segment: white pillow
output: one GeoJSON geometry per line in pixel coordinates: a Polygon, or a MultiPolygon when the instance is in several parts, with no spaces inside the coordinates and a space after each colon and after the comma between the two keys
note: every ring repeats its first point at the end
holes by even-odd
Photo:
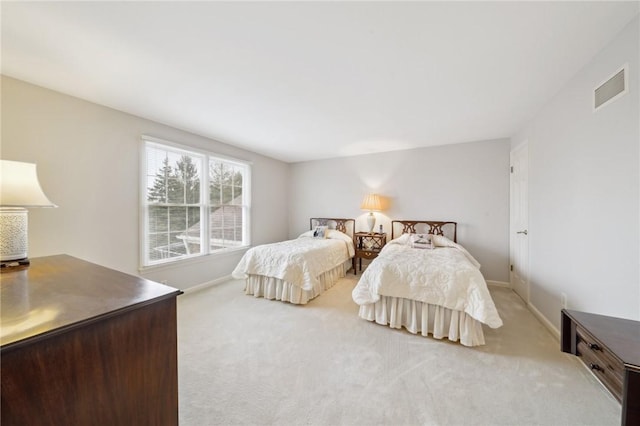
{"type": "Polygon", "coordinates": [[[328,229],[326,234],[326,238],[342,240],[348,242],[353,242],[352,238],[348,235],[340,231],[332,229],[328,229]]]}
{"type": "Polygon", "coordinates": [[[410,235],[411,234],[406,233],[397,237],[390,241],[389,242],[388,244],[393,244],[406,245],[411,246],[410,235]]]}
{"type": "Polygon", "coordinates": [[[443,235],[432,235],[432,244],[434,248],[437,247],[456,247],[454,246],[458,245],[451,240],[443,235]]]}
{"type": "Polygon", "coordinates": [[[444,236],[440,235],[433,235],[432,241],[433,247],[450,247],[455,248],[461,251],[469,260],[476,268],[480,269],[481,266],[477,260],[462,246],[456,243],[444,236]]]}
{"type": "MultiPolygon", "coordinates": [[[[348,235],[340,231],[332,229],[327,229],[325,233],[325,238],[342,240],[348,242],[353,242],[352,238],[348,235]]],[[[298,238],[310,237],[314,238],[314,233],[316,233],[316,229],[307,231],[299,235],[298,238]]]]}

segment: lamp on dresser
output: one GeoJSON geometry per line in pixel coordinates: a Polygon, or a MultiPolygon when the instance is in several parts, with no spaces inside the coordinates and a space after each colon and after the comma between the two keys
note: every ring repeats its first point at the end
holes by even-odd
{"type": "Polygon", "coordinates": [[[371,193],[366,196],[363,200],[360,208],[363,210],[368,210],[369,214],[367,217],[367,224],[369,228],[369,233],[373,233],[373,229],[375,225],[376,220],[373,211],[382,211],[381,201],[379,195],[371,193]]]}
{"type": "Polygon", "coordinates": [[[27,208],[40,207],[57,207],[45,195],[39,183],[35,164],[5,160],[0,160],[0,266],[2,271],[18,266],[29,266],[28,251],[28,213],[27,208]]]}

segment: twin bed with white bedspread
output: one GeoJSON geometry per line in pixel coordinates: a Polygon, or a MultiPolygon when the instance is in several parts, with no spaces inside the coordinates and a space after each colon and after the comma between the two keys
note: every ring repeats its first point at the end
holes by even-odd
{"type": "Polygon", "coordinates": [[[296,239],[253,247],[247,251],[232,273],[233,278],[245,280],[245,294],[297,304],[305,304],[333,286],[351,267],[354,254],[353,236],[355,221],[351,219],[313,218],[309,221],[311,230],[302,234],[296,239]],[[317,237],[319,226],[323,235],[317,237]]]}
{"type": "Polygon", "coordinates": [[[452,341],[459,341],[466,346],[477,346],[485,343],[482,323],[496,329],[502,325],[502,321],[496,309],[477,261],[461,246],[445,236],[442,227],[448,224],[454,227],[452,239],[456,238],[456,224],[451,222],[405,221],[392,221],[392,227],[399,223],[404,226],[403,234],[388,243],[366,269],[352,293],[353,300],[359,305],[359,317],[395,328],[405,327],[409,332],[426,336],[430,334],[439,339],[445,337],[452,341]],[[425,224],[430,227],[425,234],[415,233],[416,224],[425,224]],[[430,239],[428,247],[417,243],[416,235],[430,239]]]}

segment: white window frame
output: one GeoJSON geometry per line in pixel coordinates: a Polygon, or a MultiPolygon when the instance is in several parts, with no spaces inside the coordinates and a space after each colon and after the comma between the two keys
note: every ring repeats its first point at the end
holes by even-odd
{"type": "Polygon", "coordinates": [[[140,159],[139,195],[140,205],[140,251],[139,262],[141,271],[160,266],[175,265],[190,259],[221,255],[248,248],[251,243],[250,235],[251,223],[251,162],[230,157],[188,146],[142,134],[141,140],[140,159]],[[166,259],[154,260],[149,259],[148,242],[149,244],[148,231],[149,222],[148,209],[150,204],[147,200],[147,146],[154,146],[171,151],[200,158],[201,179],[200,184],[200,220],[202,224],[201,237],[206,236],[207,243],[201,245],[201,253],[187,254],[166,259]],[[244,210],[243,231],[243,244],[236,247],[226,247],[221,249],[211,250],[209,242],[211,236],[209,231],[210,215],[209,178],[209,164],[211,160],[218,161],[243,168],[242,206],[244,210]]]}

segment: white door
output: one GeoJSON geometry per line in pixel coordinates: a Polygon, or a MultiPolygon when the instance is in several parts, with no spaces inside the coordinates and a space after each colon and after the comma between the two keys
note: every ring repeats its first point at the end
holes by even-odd
{"type": "Polygon", "coordinates": [[[528,146],[526,142],[511,152],[510,197],[510,262],[511,266],[510,281],[513,289],[525,302],[529,302],[529,241],[528,218],[528,146]]]}

